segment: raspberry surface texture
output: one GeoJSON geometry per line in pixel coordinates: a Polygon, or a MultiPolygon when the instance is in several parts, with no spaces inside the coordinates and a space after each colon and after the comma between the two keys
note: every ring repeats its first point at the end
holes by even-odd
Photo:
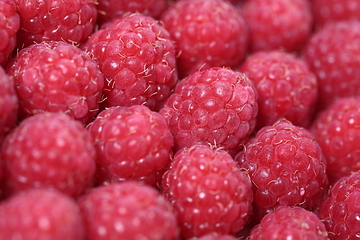
{"type": "Polygon", "coordinates": [[[84,123],[91,121],[99,110],[99,102],[102,96],[102,90],[104,86],[104,78],[98,66],[90,56],[78,48],[68,43],[52,41],[45,41],[41,43],[32,45],[27,48],[21,50],[14,58],[10,60],[7,69],[7,73],[15,83],[16,91],[20,101],[21,117],[29,116],[41,112],[65,112],[70,116],[84,123]]]}
{"type": "Polygon", "coordinates": [[[179,72],[179,76],[183,78],[196,71],[213,67],[233,67],[238,65],[244,58],[247,52],[248,36],[248,30],[245,22],[234,6],[225,1],[219,0],[184,0],[177,1],[164,12],[160,18],[166,28],[175,42],[176,48],[179,54],[177,60],[179,72]]]}
{"type": "Polygon", "coordinates": [[[318,216],[324,223],[328,231],[330,239],[334,240],[357,239],[360,233],[360,217],[359,219],[360,211],[359,201],[360,191],[360,172],[357,172],[349,176],[339,179],[331,189],[329,194],[326,199],[323,200],[318,211],[318,216]]]}
{"type": "Polygon", "coordinates": [[[17,6],[17,11],[20,16],[20,28],[17,35],[17,48],[23,48],[29,46],[35,43],[39,43],[46,40],[63,41],[75,44],[79,44],[87,39],[89,35],[93,32],[97,18],[97,11],[95,5],[96,1],[92,0],[64,0],[60,1],[46,0],[39,1],[19,0],[14,0],[17,6]]]}
{"type": "MultiPolygon", "coordinates": [[[[155,179],[152,177],[158,171],[165,167],[169,164],[172,155],[173,137],[164,119],[159,113],[155,112],[144,106],[137,105],[130,107],[113,107],[103,110],[91,124],[87,128],[92,136],[97,150],[97,182],[100,184],[130,180],[143,180],[146,182],[146,178],[155,179]]],[[[156,181],[148,184],[155,185],[156,181]]]]}
{"type": "Polygon", "coordinates": [[[270,50],[281,49],[290,52],[299,50],[311,34],[312,28],[312,16],[311,7],[307,0],[248,0],[242,5],[240,5],[239,9],[249,27],[249,36],[250,42],[249,51],[254,52],[262,50],[270,50]]]}
{"type": "Polygon", "coordinates": [[[244,150],[240,152],[236,155],[235,160],[249,175],[253,184],[254,200],[254,221],[255,223],[268,213],[280,206],[299,206],[309,210],[313,210],[317,207],[327,190],[328,180],[326,174],[326,161],[319,145],[313,138],[307,129],[295,126],[288,121],[282,119],[271,126],[266,126],[259,130],[255,137],[251,138],[245,145],[244,150]]]}
{"type": "Polygon", "coordinates": [[[360,132],[360,97],[351,97],[339,99],[330,105],[316,117],[310,129],[315,139],[319,144],[327,160],[327,172],[330,182],[334,183],[342,177],[350,175],[353,172],[360,171],[360,166],[359,162],[360,156],[360,144],[359,140],[360,132]]]}
{"type": "Polygon", "coordinates": [[[273,212],[269,213],[262,219],[260,223],[252,229],[250,236],[247,240],[264,240],[266,239],[271,240],[286,239],[309,240],[325,240],[329,239],[327,230],[323,222],[320,221],[319,217],[312,212],[300,207],[281,206],[273,212]]]}
{"type": "Polygon", "coordinates": [[[17,10],[14,0],[2,0],[0,3],[0,35],[1,39],[0,46],[0,65],[5,66],[10,54],[15,49],[17,39],[16,36],[20,26],[20,17],[18,13],[17,14],[17,10]]]}
{"type": "Polygon", "coordinates": [[[85,228],[79,207],[73,199],[66,195],[54,190],[42,189],[31,189],[16,195],[4,201],[0,202],[0,239],[15,239],[38,240],[48,239],[55,240],[80,240],[85,238],[85,228]]]}
{"type": "Polygon", "coordinates": [[[253,198],[249,177],[243,172],[238,167],[231,156],[226,151],[219,149],[213,149],[206,145],[195,145],[190,148],[184,148],[176,153],[168,171],[163,175],[162,190],[163,195],[171,202],[177,214],[178,223],[181,231],[180,235],[186,239],[193,237],[200,237],[211,233],[224,234],[234,234],[240,231],[246,224],[250,216],[252,208],[251,205],[253,198]]]}
{"type": "Polygon", "coordinates": [[[172,40],[167,30],[160,25],[156,20],[148,16],[141,14],[128,14],[123,17],[103,25],[101,29],[91,35],[89,39],[83,48],[92,54],[94,59],[99,63],[100,68],[107,80],[104,90],[106,97],[104,104],[106,107],[117,106],[145,105],[152,110],[157,110],[162,102],[169,96],[170,92],[177,82],[177,75],[175,53],[175,48],[172,40]]]}
{"type": "Polygon", "coordinates": [[[190,147],[197,143],[211,144],[215,146],[224,148],[232,154],[242,148],[242,145],[253,131],[255,127],[257,114],[258,113],[257,94],[255,87],[245,74],[225,68],[214,67],[214,68],[192,73],[178,84],[174,92],[169,98],[160,112],[165,118],[174,137],[175,150],[178,150],[183,147],[190,147]]]}
{"type": "Polygon", "coordinates": [[[79,200],[79,205],[83,215],[87,232],[87,239],[93,240],[142,239],[171,240],[178,239],[179,232],[177,226],[177,220],[169,202],[152,187],[140,184],[136,182],[128,181],[127,182],[115,183],[95,188],[89,193],[82,196],[79,200]]]}
{"type": "Polygon", "coordinates": [[[319,86],[319,109],[324,109],[335,100],[342,97],[347,97],[360,95],[360,58],[358,57],[360,53],[360,21],[347,21],[327,25],[319,31],[313,34],[304,48],[302,52],[302,57],[307,63],[311,71],[316,75],[319,86]]]}
{"type": "Polygon", "coordinates": [[[257,119],[257,125],[258,129],[264,126],[271,125],[281,118],[285,118],[297,126],[308,127],[313,118],[315,111],[315,106],[317,99],[317,81],[315,76],[308,68],[304,61],[291,54],[277,50],[270,51],[260,51],[250,55],[240,69],[240,71],[246,74],[255,84],[259,97],[258,101],[259,107],[259,111],[257,119]]]}
{"type": "Polygon", "coordinates": [[[79,196],[93,184],[93,176],[95,172],[95,151],[90,134],[85,129],[81,123],[69,117],[63,113],[39,113],[24,120],[6,136],[2,145],[0,157],[4,166],[4,192],[8,195],[31,188],[53,188],[72,196],[79,196]]]}

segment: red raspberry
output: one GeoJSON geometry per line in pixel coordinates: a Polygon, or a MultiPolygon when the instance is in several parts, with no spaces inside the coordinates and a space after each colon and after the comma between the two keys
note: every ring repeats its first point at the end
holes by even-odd
{"type": "Polygon", "coordinates": [[[78,48],[68,43],[51,41],[45,41],[21,50],[14,59],[10,60],[7,71],[15,83],[17,94],[19,98],[23,117],[45,111],[54,112],[62,111],[74,118],[80,120],[85,123],[98,113],[99,105],[99,101],[102,95],[102,90],[104,83],[104,79],[96,63],[84,52],[78,48]]]}
{"type": "Polygon", "coordinates": [[[307,0],[249,0],[239,8],[245,20],[249,26],[250,38],[250,51],[252,52],[264,50],[269,50],[282,49],[286,51],[291,52],[299,50],[311,34],[312,26],[312,18],[311,7],[307,0]]]}
{"type": "Polygon", "coordinates": [[[149,186],[137,184],[137,182],[127,181],[128,182],[116,183],[105,186],[97,187],[87,194],[82,196],[79,200],[79,204],[84,218],[89,240],[99,240],[104,239],[108,240],[117,239],[144,239],[173,240],[178,239],[178,231],[176,217],[169,203],[156,190],[149,186]]]}
{"type": "Polygon", "coordinates": [[[39,43],[45,40],[65,41],[71,43],[78,44],[86,40],[93,31],[97,18],[97,11],[95,6],[96,0],[63,0],[59,1],[47,0],[38,1],[32,0],[15,0],[20,17],[20,28],[18,32],[17,45],[20,48],[26,47],[35,43],[39,43]]]}
{"type": "Polygon", "coordinates": [[[8,58],[10,54],[14,49],[16,45],[16,34],[19,29],[20,25],[20,19],[19,15],[16,11],[16,6],[14,0],[1,0],[0,3],[0,36],[1,40],[0,45],[0,65],[5,66],[8,58]]]}
{"type": "MultiPolygon", "coordinates": [[[[97,163],[98,167],[97,172],[97,181],[100,183],[117,182],[131,179],[144,180],[158,171],[167,166],[170,162],[170,158],[172,154],[173,137],[163,117],[158,113],[150,110],[144,106],[137,105],[130,107],[113,107],[103,110],[93,122],[87,127],[93,137],[95,145],[97,149],[97,163]]],[[[155,185],[156,182],[148,183],[155,185]]]]}
{"type": "Polygon", "coordinates": [[[264,127],[258,131],[256,135],[245,144],[244,151],[240,152],[236,155],[235,160],[249,175],[253,183],[254,201],[254,219],[255,223],[263,217],[267,213],[271,212],[280,206],[300,206],[311,211],[317,206],[327,190],[326,161],[317,142],[313,139],[309,131],[304,128],[298,127],[283,119],[281,119],[273,125],[264,127]]]}
{"type": "Polygon", "coordinates": [[[328,231],[330,239],[338,240],[353,239],[358,239],[360,231],[360,207],[359,203],[360,193],[360,172],[357,172],[349,176],[341,178],[331,189],[329,194],[326,199],[324,199],[320,206],[318,213],[319,218],[323,221],[328,231]]]}
{"type": "Polygon", "coordinates": [[[31,189],[16,195],[0,203],[0,239],[10,239],[43,240],[47,239],[56,240],[80,240],[85,238],[85,229],[80,210],[77,204],[72,198],[57,191],[42,189],[31,189]]]}
{"type": "Polygon", "coordinates": [[[167,29],[170,33],[175,42],[177,50],[179,53],[178,62],[179,73],[182,78],[200,69],[208,69],[215,66],[222,67],[233,67],[238,65],[244,58],[247,51],[248,35],[248,30],[242,16],[238,13],[236,8],[226,1],[218,0],[185,0],[176,2],[171,6],[162,14],[161,19],[167,29]]]}
{"type": "Polygon", "coordinates": [[[360,156],[360,144],[359,140],[360,132],[360,97],[350,97],[337,100],[329,106],[316,117],[311,127],[311,131],[315,139],[319,144],[327,160],[327,172],[330,182],[334,183],[342,177],[350,175],[352,173],[360,170],[359,162],[360,156]]]}
{"type": "Polygon", "coordinates": [[[160,112],[165,118],[173,134],[175,142],[175,149],[177,150],[183,147],[190,147],[196,143],[211,144],[225,149],[232,153],[236,152],[241,149],[243,144],[255,127],[258,108],[257,101],[257,92],[251,81],[242,73],[225,68],[214,67],[214,68],[193,73],[179,83],[174,92],[169,98],[160,112]]]}
{"type": "Polygon", "coordinates": [[[323,222],[321,222],[317,215],[311,212],[300,207],[296,207],[282,206],[275,210],[275,211],[268,214],[261,220],[260,224],[254,227],[251,232],[250,236],[247,240],[254,240],[265,239],[272,240],[285,239],[308,240],[328,240],[328,233],[323,222]]]}
{"type": "Polygon", "coordinates": [[[250,181],[247,175],[240,170],[229,154],[225,151],[218,149],[213,149],[206,145],[195,145],[190,148],[184,148],[175,154],[169,170],[163,175],[162,190],[163,194],[172,204],[177,214],[179,224],[181,231],[181,236],[185,238],[204,236],[211,233],[224,234],[233,234],[239,232],[247,222],[251,213],[251,205],[253,198],[250,181]]]}
{"type": "Polygon", "coordinates": [[[315,110],[315,105],[317,98],[317,81],[313,73],[310,72],[305,62],[289,53],[274,50],[257,52],[250,56],[241,67],[240,71],[246,74],[255,84],[259,97],[258,103],[259,105],[259,113],[257,119],[257,125],[259,129],[264,126],[273,124],[281,118],[285,118],[290,121],[295,125],[306,127],[310,124],[315,110]]]}
{"type": "Polygon", "coordinates": [[[175,48],[168,32],[154,19],[141,14],[127,14],[126,16],[103,25],[100,30],[91,35],[84,48],[92,54],[94,58],[99,64],[101,69],[107,80],[107,86],[105,86],[106,106],[121,106],[144,105],[148,106],[152,110],[157,110],[159,104],[169,96],[171,90],[177,82],[177,77],[175,53],[175,48]]]}
{"type": "Polygon", "coordinates": [[[16,192],[31,188],[35,188],[44,187],[57,189],[67,194],[74,196],[78,196],[93,184],[93,177],[95,170],[95,151],[90,134],[85,130],[81,123],[70,118],[65,113],[39,113],[22,121],[19,126],[9,133],[4,140],[0,158],[4,163],[5,192],[7,195],[16,192]]]}
{"type": "Polygon", "coordinates": [[[360,58],[358,57],[360,54],[360,22],[352,21],[354,22],[340,22],[332,24],[326,26],[317,33],[313,34],[309,41],[303,49],[302,56],[309,66],[310,70],[316,75],[319,86],[319,108],[323,109],[338,98],[360,95],[360,58]]]}
{"type": "Polygon", "coordinates": [[[213,234],[209,234],[198,238],[195,239],[199,240],[236,240],[238,239],[231,235],[223,235],[213,234]]]}

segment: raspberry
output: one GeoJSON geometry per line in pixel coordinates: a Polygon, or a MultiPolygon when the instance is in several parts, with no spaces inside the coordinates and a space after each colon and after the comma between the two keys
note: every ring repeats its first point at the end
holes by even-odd
{"type": "Polygon", "coordinates": [[[218,149],[213,149],[206,145],[195,145],[190,148],[184,148],[176,153],[168,171],[163,175],[162,190],[163,195],[172,203],[177,215],[182,237],[187,238],[204,236],[211,233],[224,234],[234,234],[241,230],[247,222],[250,216],[251,210],[251,205],[253,198],[250,181],[247,175],[241,171],[231,157],[226,151],[218,149]]]}
{"type": "Polygon", "coordinates": [[[167,29],[170,33],[175,42],[176,48],[179,53],[178,62],[179,74],[181,78],[185,77],[192,73],[201,69],[208,69],[212,67],[232,67],[236,66],[244,59],[247,52],[248,36],[248,30],[242,16],[238,13],[236,8],[226,1],[218,0],[185,0],[181,1],[177,1],[162,14],[161,19],[167,29]]]}
{"type": "Polygon", "coordinates": [[[248,173],[253,183],[254,201],[254,222],[258,221],[267,213],[271,212],[280,206],[299,206],[309,210],[315,209],[327,190],[326,161],[320,147],[312,137],[309,131],[304,128],[296,126],[284,119],[281,119],[271,126],[266,126],[259,130],[255,137],[251,138],[245,145],[244,150],[240,152],[236,155],[235,160],[239,165],[243,169],[248,173]]]}
{"type": "MultiPolygon", "coordinates": [[[[169,164],[172,153],[173,137],[164,119],[159,113],[151,111],[145,106],[136,105],[131,107],[113,107],[103,110],[93,122],[87,127],[94,139],[94,143],[97,149],[98,183],[104,183],[122,181],[132,179],[142,179],[154,174],[169,164]]],[[[155,185],[156,181],[151,184],[155,185]]]]}
{"type": "Polygon", "coordinates": [[[195,238],[198,240],[236,240],[238,239],[231,235],[223,235],[213,234],[210,234],[203,236],[199,238],[195,238]]]}
{"type": "Polygon", "coordinates": [[[19,15],[16,11],[16,6],[14,0],[2,0],[0,3],[0,36],[1,40],[0,45],[0,65],[5,66],[7,61],[10,54],[14,49],[16,45],[16,34],[19,29],[20,25],[20,19],[19,15]]]}
{"type": "Polygon", "coordinates": [[[324,224],[314,213],[304,209],[300,207],[296,207],[282,206],[275,210],[275,211],[268,214],[261,220],[260,224],[254,227],[251,232],[250,236],[247,240],[264,239],[274,240],[283,239],[313,240],[315,239],[322,240],[328,240],[328,234],[324,224]]]}
{"type": "Polygon", "coordinates": [[[83,48],[92,54],[94,58],[99,64],[101,70],[107,79],[107,83],[105,89],[106,100],[104,105],[108,107],[113,106],[121,106],[144,105],[148,106],[152,110],[157,110],[159,104],[169,96],[171,90],[177,82],[177,76],[175,54],[175,48],[169,34],[157,21],[150,17],[140,14],[127,14],[126,16],[103,25],[101,29],[93,34],[83,48]]]}
{"type": "Polygon", "coordinates": [[[350,175],[352,173],[360,170],[359,162],[360,156],[360,144],[359,140],[360,132],[360,97],[351,97],[339,99],[330,105],[316,117],[310,129],[315,139],[319,144],[327,160],[327,172],[330,182],[334,183],[342,177],[350,175]]]}
{"type": "Polygon", "coordinates": [[[156,190],[149,186],[141,185],[137,182],[127,181],[128,182],[116,183],[95,188],[89,193],[82,196],[79,200],[79,204],[84,218],[89,240],[112,239],[144,239],[173,240],[178,239],[178,233],[176,217],[170,205],[156,190]]]}
{"type": "Polygon", "coordinates": [[[70,116],[85,123],[91,120],[91,118],[97,114],[104,84],[104,79],[96,63],[84,52],[78,48],[68,43],[51,41],[45,41],[21,50],[14,59],[10,60],[7,71],[15,83],[17,94],[20,100],[21,114],[24,117],[45,111],[54,112],[62,111],[66,113],[70,116]]]}
{"type": "Polygon", "coordinates": [[[299,50],[311,34],[312,26],[312,18],[311,7],[307,0],[249,0],[240,7],[240,11],[249,26],[249,34],[250,42],[249,51],[254,52],[264,50],[269,50],[282,49],[286,51],[291,52],[299,50]]]}
{"type": "Polygon", "coordinates": [[[78,196],[93,184],[93,177],[95,170],[95,151],[90,134],[86,131],[81,123],[70,118],[65,113],[39,113],[22,121],[19,126],[11,131],[4,140],[0,158],[4,163],[5,194],[9,195],[26,189],[44,187],[57,189],[64,193],[74,196],[78,196]]]}
{"type": "Polygon", "coordinates": [[[310,72],[305,62],[289,53],[283,52],[276,50],[270,51],[261,51],[249,56],[245,63],[241,66],[240,71],[246,74],[255,84],[259,97],[258,103],[259,105],[259,113],[257,119],[257,123],[258,129],[264,126],[273,124],[281,118],[285,118],[290,121],[295,125],[305,127],[309,125],[315,111],[315,105],[317,98],[317,81],[313,73],[310,72]]]}
{"type": "Polygon", "coordinates": [[[323,221],[328,231],[330,239],[342,240],[349,239],[357,239],[360,233],[360,207],[359,203],[360,193],[360,172],[357,172],[349,176],[341,178],[331,189],[329,195],[321,203],[318,213],[319,218],[323,221]]]}
{"type": "Polygon", "coordinates": [[[238,151],[246,140],[255,127],[258,108],[257,101],[257,92],[251,81],[242,73],[234,71],[230,69],[215,67],[210,69],[192,73],[178,84],[174,92],[169,98],[160,112],[165,118],[174,137],[175,151],[183,147],[190,147],[196,143],[211,144],[225,149],[232,153],[238,151]]]}
{"type": "Polygon", "coordinates": [[[97,18],[97,11],[95,5],[96,1],[92,0],[63,0],[59,1],[47,0],[38,1],[32,0],[15,0],[20,17],[20,27],[17,38],[17,45],[20,49],[31,45],[35,43],[39,43],[45,40],[64,41],[75,44],[78,44],[86,40],[93,31],[97,18]]]}
{"type": "Polygon", "coordinates": [[[352,21],[350,22],[340,22],[328,25],[316,33],[313,34],[304,48],[302,52],[302,56],[309,66],[310,70],[316,75],[319,86],[319,108],[320,110],[325,108],[335,100],[341,97],[347,97],[360,95],[360,58],[358,57],[360,54],[360,22],[352,21]]]}
{"type": "Polygon", "coordinates": [[[35,240],[44,239],[61,240],[65,239],[70,240],[77,240],[84,239],[85,235],[85,229],[80,210],[76,202],[68,196],[54,190],[38,189],[31,189],[18,194],[0,203],[0,239],[18,239],[35,240]]]}

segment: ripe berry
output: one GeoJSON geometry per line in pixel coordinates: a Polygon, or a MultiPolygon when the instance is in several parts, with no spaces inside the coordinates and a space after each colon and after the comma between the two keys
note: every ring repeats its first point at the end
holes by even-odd
{"type": "Polygon", "coordinates": [[[313,34],[304,48],[302,54],[303,59],[306,61],[310,69],[317,77],[319,89],[319,108],[324,109],[335,100],[342,97],[347,97],[360,95],[360,58],[358,57],[360,54],[360,21],[354,21],[350,22],[340,22],[328,25],[319,31],[313,34]]]}
{"type": "Polygon", "coordinates": [[[312,15],[310,6],[307,0],[248,0],[240,7],[240,11],[242,14],[249,27],[250,49],[251,52],[266,50],[282,49],[286,51],[291,52],[299,50],[311,34],[312,26],[312,15]]]}
{"type": "Polygon", "coordinates": [[[327,189],[326,162],[320,147],[312,137],[309,131],[304,128],[298,127],[283,119],[281,119],[273,125],[264,127],[258,131],[255,137],[251,138],[245,145],[244,150],[240,152],[236,155],[235,160],[239,165],[243,169],[248,173],[253,183],[254,201],[254,222],[258,221],[267,213],[271,212],[280,206],[299,206],[312,211],[319,203],[327,189]]]}
{"type": "Polygon", "coordinates": [[[295,207],[283,206],[278,208],[273,212],[267,214],[261,221],[258,225],[253,228],[248,239],[249,240],[259,240],[266,239],[271,240],[286,239],[309,240],[328,240],[328,233],[323,222],[321,222],[317,215],[310,211],[304,209],[300,207],[295,207]]]}
{"type": "Polygon", "coordinates": [[[108,107],[117,106],[147,105],[151,110],[156,110],[160,105],[169,95],[171,90],[177,82],[177,72],[175,66],[176,62],[175,57],[175,49],[169,34],[157,21],[150,17],[140,14],[128,14],[122,18],[116,19],[111,22],[104,24],[100,30],[91,35],[88,42],[82,47],[92,54],[94,59],[99,63],[101,69],[107,80],[105,88],[106,101],[103,104],[108,107]]]}
{"type": "MultiPolygon", "coordinates": [[[[173,137],[164,119],[159,113],[151,111],[145,106],[136,105],[131,107],[113,107],[103,110],[91,124],[87,127],[94,140],[97,151],[97,182],[101,184],[112,182],[124,181],[129,179],[138,180],[145,180],[149,177],[154,180],[151,176],[169,164],[172,153],[173,137]]],[[[155,182],[147,182],[155,186],[155,182]]]]}
{"type": "Polygon", "coordinates": [[[97,13],[95,5],[96,1],[92,0],[63,0],[59,1],[47,0],[38,1],[20,0],[14,0],[17,6],[17,10],[20,16],[20,27],[17,38],[17,45],[19,48],[23,48],[35,43],[39,43],[45,40],[64,41],[75,44],[78,44],[86,40],[93,31],[97,18],[97,13]]]}
{"type": "Polygon", "coordinates": [[[175,143],[175,149],[178,150],[183,147],[190,147],[196,143],[211,144],[225,149],[232,153],[236,152],[243,147],[242,145],[255,128],[258,107],[257,102],[257,93],[251,81],[242,73],[225,68],[214,67],[210,69],[192,73],[178,84],[174,92],[169,98],[160,112],[165,118],[174,137],[175,143]]]}
{"type": "Polygon", "coordinates": [[[7,72],[14,82],[17,94],[20,100],[21,114],[24,117],[41,112],[65,112],[70,116],[85,123],[89,121],[97,114],[104,84],[104,79],[96,63],[84,52],[78,48],[68,43],[51,41],[45,41],[21,50],[8,64],[7,72]]]}
{"type": "Polygon", "coordinates": [[[7,195],[27,189],[43,187],[57,189],[72,196],[78,196],[93,184],[93,177],[95,170],[95,151],[90,134],[86,131],[81,123],[75,120],[70,118],[64,113],[39,113],[24,120],[6,136],[2,145],[0,158],[4,166],[4,188],[7,195]]]}
{"type": "Polygon", "coordinates": [[[85,238],[85,228],[79,207],[73,199],[66,195],[54,190],[44,189],[31,189],[16,195],[0,203],[0,239],[10,239],[43,240],[47,239],[56,240],[80,240],[85,238]]]}
{"type": "Polygon", "coordinates": [[[185,238],[200,237],[211,233],[224,234],[234,234],[241,230],[247,222],[251,213],[251,205],[253,198],[250,181],[247,175],[241,171],[231,157],[226,151],[218,149],[213,149],[206,145],[195,145],[190,148],[184,148],[175,154],[169,170],[163,175],[162,190],[163,195],[171,202],[176,212],[181,232],[181,236],[185,238]]]}
{"type": "Polygon", "coordinates": [[[79,203],[85,223],[87,232],[87,239],[93,240],[140,239],[174,240],[178,239],[178,232],[176,217],[169,203],[156,190],[149,186],[137,184],[137,182],[127,181],[128,182],[115,183],[95,188],[89,193],[83,196],[79,199],[79,203]]]}
{"type": "Polygon", "coordinates": [[[257,119],[257,123],[258,129],[264,126],[273,124],[281,118],[285,118],[297,126],[307,127],[311,122],[315,109],[315,105],[317,98],[317,81],[313,73],[310,72],[305,62],[289,53],[274,50],[272,51],[265,51],[257,52],[249,56],[243,65],[241,66],[240,71],[246,74],[255,84],[259,97],[258,103],[259,105],[259,113],[257,119]]]}
{"type": "Polygon", "coordinates": [[[315,139],[319,144],[327,160],[327,172],[330,182],[334,183],[342,177],[350,175],[352,173],[360,170],[359,160],[360,158],[360,143],[359,139],[360,133],[360,97],[351,97],[339,99],[330,105],[316,117],[311,127],[311,131],[315,139]]]}
{"type": "Polygon", "coordinates": [[[225,1],[219,0],[183,0],[176,2],[171,6],[162,14],[161,19],[165,27],[170,33],[172,38],[175,42],[176,48],[179,53],[177,60],[179,70],[179,74],[181,78],[185,77],[192,73],[201,69],[208,69],[212,67],[233,67],[238,65],[244,58],[247,52],[248,34],[248,30],[245,22],[234,6],[225,1]]]}
{"type": "Polygon", "coordinates": [[[225,235],[213,234],[209,234],[198,238],[195,239],[199,240],[236,240],[238,239],[231,235],[225,235]]]}

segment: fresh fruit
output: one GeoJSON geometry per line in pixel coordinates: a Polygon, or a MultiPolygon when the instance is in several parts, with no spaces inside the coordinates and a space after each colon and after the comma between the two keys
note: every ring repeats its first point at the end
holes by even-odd
{"type": "Polygon", "coordinates": [[[281,118],[285,118],[297,126],[308,127],[313,118],[315,111],[315,106],[317,99],[317,81],[314,75],[308,68],[305,62],[291,54],[277,50],[270,51],[260,51],[250,55],[241,67],[240,71],[246,74],[255,84],[259,97],[258,101],[259,107],[259,111],[257,119],[257,128],[259,129],[264,126],[271,125],[281,118]]]}
{"type": "Polygon", "coordinates": [[[4,166],[4,182],[3,187],[6,195],[10,195],[27,189],[43,187],[57,189],[62,192],[75,197],[79,196],[93,184],[93,176],[95,172],[95,151],[90,134],[86,131],[82,124],[63,113],[39,113],[24,120],[6,136],[2,145],[0,158],[4,166]]]}
{"type": "Polygon", "coordinates": [[[179,76],[183,78],[196,71],[213,67],[233,67],[238,65],[244,58],[247,52],[248,36],[248,30],[245,22],[234,6],[225,1],[219,0],[184,0],[177,1],[164,12],[160,18],[166,28],[170,33],[179,54],[177,61],[177,65],[179,69],[179,76]]]}
{"type": "Polygon", "coordinates": [[[106,184],[110,182],[116,182],[128,180],[135,180],[144,181],[152,185],[156,185],[156,172],[169,165],[172,154],[173,137],[163,117],[158,113],[150,110],[144,106],[137,105],[130,107],[113,107],[103,110],[91,124],[87,128],[92,136],[97,150],[97,182],[100,184],[106,184]]]}
{"type": "Polygon", "coordinates": [[[149,186],[139,184],[138,182],[126,181],[128,182],[115,183],[95,188],[89,193],[82,196],[79,200],[79,205],[81,209],[85,223],[87,232],[87,239],[92,240],[97,240],[104,239],[108,240],[127,239],[172,240],[178,239],[178,230],[176,217],[170,205],[163,196],[160,196],[156,190],[149,186]]]}
{"type": "Polygon", "coordinates": [[[176,151],[184,147],[190,147],[197,143],[210,144],[216,147],[221,147],[233,154],[242,148],[242,145],[253,131],[255,127],[258,108],[257,99],[257,92],[251,81],[247,78],[245,74],[225,68],[214,67],[214,68],[192,73],[178,84],[174,92],[169,98],[160,112],[165,118],[174,137],[176,151]]]}
{"type": "Polygon", "coordinates": [[[20,193],[4,201],[0,202],[0,240],[10,239],[43,240],[47,239],[56,240],[82,240],[85,236],[85,228],[79,207],[73,199],[66,195],[54,190],[44,189],[31,189],[20,193]]]}
{"type": "Polygon", "coordinates": [[[250,236],[247,240],[271,240],[286,239],[309,240],[328,240],[328,233],[323,222],[321,222],[317,215],[312,212],[300,207],[283,206],[278,208],[273,212],[269,213],[262,219],[260,223],[252,229],[250,236]]]}
{"type": "Polygon", "coordinates": [[[273,211],[280,206],[299,206],[309,210],[313,210],[317,207],[327,190],[326,161],[319,145],[313,138],[308,130],[294,125],[290,122],[281,118],[280,120],[271,126],[264,127],[257,132],[256,136],[245,143],[244,150],[240,152],[236,155],[235,160],[243,170],[244,169],[251,178],[254,195],[254,222],[257,223],[264,216],[268,213],[273,211]]]}
{"type": "Polygon", "coordinates": [[[180,234],[183,238],[200,237],[211,233],[224,234],[234,234],[240,231],[245,225],[249,219],[251,214],[251,205],[253,198],[249,177],[245,173],[241,171],[228,153],[224,150],[211,148],[207,145],[195,145],[190,148],[184,148],[176,153],[168,171],[163,175],[162,190],[163,195],[170,201],[175,210],[180,228],[180,234]]]}
{"type": "Polygon", "coordinates": [[[85,123],[89,122],[97,113],[99,109],[99,102],[102,96],[102,91],[104,84],[104,78],[97,65],[90,56],[78,48],[68,43],[52,41],[45,41],[21,50],[14,58],[10,60],[7,69],[7,73],[11,77],[15,84],[17,95],[20,101],[20,114],[24,117],[41,112],[65,112],[70,116],[85,123]]]}

